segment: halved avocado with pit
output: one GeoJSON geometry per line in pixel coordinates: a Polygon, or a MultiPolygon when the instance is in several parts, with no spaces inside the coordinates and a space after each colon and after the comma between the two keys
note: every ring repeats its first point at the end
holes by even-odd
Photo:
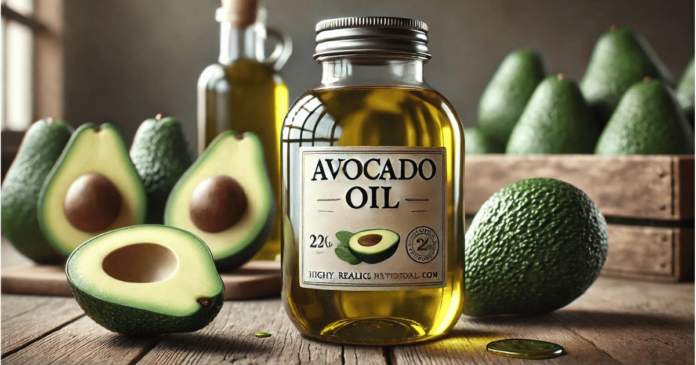
{"type": "Polygon", "coordinates": [[[396,251],[401,238],[397,233],[387,229],[372,229],[355,233],[349,240],[349,247],[351,252],[359,259],[364,262],[372,264],[381,262],[391,257],[396,251]]]}
{"type": "Polygon", "coordinates": [[[140,225],[107,232],[84,243],[73,252],[66,265],[66,274],[74,295],[81,307],[89,317],[109,330],[133,336],[144,336],[177,332],[187,332],[199,330],[212,321],[221,309],[224,299],[224,285],[214,266],[211,254],[205,243],[193,234],[176,228],[156,225],[140,225]]]}
{"type": "Polygon", "coordinates": [[[220,134],[177,182],[170,195],[165,210],[164,224],[183,229],[193,233],[204,240],[210,248],[217,267],[222,270],[233,270],[251,259],[261,248],[266,241],[272,229],[275,204],[269,177],[265,166],[262,142],[257,135],[249,132],[239,135],[231,130],[220,134]]]}
{"type": "Polygon", "coordinates": [[[45,181],[38,199],[38,217],[41,229],[53,248],[66,256],[87,240],[107,231],[143,223],[146,211],[146,199],[143,184],[131,160],[122,137],[115,127],[107,123],[98,128],[90,123],[82,126],[76,130],[45,181]]]}

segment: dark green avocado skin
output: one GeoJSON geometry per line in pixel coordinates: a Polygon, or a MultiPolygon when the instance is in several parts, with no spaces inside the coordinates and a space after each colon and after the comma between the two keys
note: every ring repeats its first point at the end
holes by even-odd
{"type": "Polygon", "coordinates": [[[484,91],[479,102],[478,117],[480,129],[487,137],[501,145],[505,145],[513,129],[535,89],[546,75],[545,67],[541,55],[533,51],[525,49],[519,49],[508,54],[499,67],[484,91]]]}
{"type": "Polygon", "coordinates": [[[164,224],[164,211],[168,197],[172,189],[179,179],[195,160],[195,156],[187,142],[181,123],[176,119],[169,116],[160,120],[152,119],[145,120],[139,127],[130,150],[130,156],[143,182],[147,198],[147,213],[145,222],[149,224],[164,224]]]}
{"type": "Polygon", "coordinates": [[[38,200],[40,192],[46,178],[63,151],[73,131],[72,127],[64,121],[54,121],[49,123],[45,120],[41,120],[34,123],[26,133],[16,157],[5,178],[2,188],[1,221],[3,234],[19,252],[37,263],[46,264],[63,262],[65,258],[51,247],[41,231],[38,219],[38,200]]]}
{"type": "Polygon", "coordinates": [[[217,316],[223,305],[225,295],[224,286],[221,293],[212,298],[212,304],[207,308],[201,307],[195,314],[184,317],[173,316],[105,301],[78,290],[69,279],[73,295],[87,316],[102,326],[114,332],[136,337],[144,337],[177,332],[191,332],[199,330],[205,327],[217,316]]]}
{"type": "Polygon", "coordinates": [[[648,76],[655,79],[661,79],[672,85],[673,81],[672,75],[656,54],[650,45],[640,34],[626,27],[620,27],[602,34],[597,41],[587,68],[580,84],[581,89],[600,126],[604,126],[609,119],[623,94],[630,86],[648,76]]]}
{"type": "Polygon", "coordinates": [[[509,154],[544,154],[593,153],[600,131],[576,83],[572,80],[554,75],[548,77],[539,84],[522,114],[509,139],[506,151],[509,154]]]}
{"type": "Polygon", "coordinates": [[[466,235],[465,248],[465,300],[464,313],[471,316],[481,316],[511,314],[537,314],[549,312],[565,306],[583,294],[597,278],[605,262],[608,248],[608,237],[605,220],[595,204],[585,193],[571,185],[558,180],[545,178],[535,178],[516,182],[500,190],[487,200],[475,217],[466,235]]]}
{"type": "Polygon", "coordinates": [[[485,136],[480,130],[480,128],[464,128],[465,144],[465,155],[487,154],[504,153],[505,151],[505,145],[497,142],[496,141],[485,136]]]}
{"type": "Polygon", "coordinates": [[[680,104],[687,116],[692,128],[694,127],[694,122],[695,82],[694,57],[692,56],[683,73],[678,85],[677,84],[676,93],[677,97],[680,104]]]}
{"type": "Polygon", "coordinates": [[[694,154],[694,137],[693,132],[671,89],[665,86],[661,80],[653,80],[649,82],[639,82],[635,84],[625,93],[600,138],[595,153],[605,155],[658,154],[694,154]]]}

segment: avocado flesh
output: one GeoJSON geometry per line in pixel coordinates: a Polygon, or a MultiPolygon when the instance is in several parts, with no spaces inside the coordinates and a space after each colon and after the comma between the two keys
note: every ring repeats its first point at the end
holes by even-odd
{"type": "Polygon", "coordinates": [[[500,145],[506,144],[513,129],[538,84],[547,76],[541,55],[530,50],[520,49],[507,55],[497,70],[481,96],[478,109],[479,128],[486,136],[500,145]]]}
{"type": "Polygon", "coordinates": [[[247,131],[240,139],[234,131],[227,131],[220,134],[180,179],[171,192],[165,211],[165,224],[183,229],[193,233],[204,240],[209,247],[218,268],[222,270],[233,270],[248,261],[265,243],[272,229],[275,205],[269,178],[264,161],[263,148],[259,137],[247,131]],[[198,228],[191,218],[191,198],[195,189],[204,180],[216,175],[224,175],[232,177],[241,185],[247,200],[246,209],[240,220],[230,227],[220,232],[207,232],[198,228]]]}
{"type": "Polygon", "coordinates": [[[505,151],[505,146],[486,136],[480,131],[480,128],[464,128],[465,144],[465,155],[485,154],[504,153],[505,151]]]}
{"type": "Polygon", "coordinates": [[[684,71],[675,91],[679,102],[682,108],[686,114],[693,129],[694,123],[695,83],[694,57],[692,56],[684,71]]]}
{"type": "Polygon", "coordinates": [[[538,86],[513,131],[508,142],[506,153],[511,154],[553,154],[576,153],[593,153],[599,134],[599,130],[586,103],[576,83],[569,79],[554,75],[548,77],[538,86]]]}
{"type": "Polygon", "coordinates": [[[72,127],[64,121],[53,121],[41,120],[34,123],[26,132],[13,163],[9,168],[2,186],[1,214],[3,234],[21,254],[40,264],[46,264],[62,262],[64,257],[52,248],[41,231],[37,211],[40,192],[46,178],[60,156],[73,131],[72,127]]]}
{"type": "Polygon", "coordinates": [[[120,133],[110,124],[103,124],[98,131],[93,124],[85,124],[76,130],[58,161],[51,171],[42,188],[38,203],[39,219],[42,231],[54,249],[67,256],[82,243],[104,232],[124,227],[143,223],[146,211],[146,200],[143,185],[131,161],[120,133]],[[95,172],[105,176],[117,187],[122,199],[120,216],[110,225],[99,232],[87,232],[79,230],[70,223],[64,211],[64,199],[71,184],[79,177],[90,172],[95,172]]]}
{"type": "Polygon", "coordinates": [[[465,298],[464,315],[481,316],[507,314],[535,314],[549,312],[567,305],[584,293],[599,275],[606,260],[608,245],[606,222],[595,204],[585,193],[571,185],[558,180],[545,178],[535,178],[516,182],[501,189],[487,200],[473,219],[465,238],[465,298]]]}
{"type": "Polygon", "coordinates": [[[618,27],[606,32],[600,36],[596,43],[585,73],[580,83],[580,87],[598,123],[602,127],[607,123],[622,96],[631,85],[642,80],[646,76],[672,83],[672,75],[654,51],[650,45],[640,34],[626,27],[618,27]]]}
{"type": "Polygon", "coordinates": [[[70,257],[66,266],[66,274],[76,299],[87,315],[101,325],[110,330],[128,335],[143,336],[166,333],[195,331],[204,327],[214,319],[223,305],[224,297],[224,285],[214,266],[210,252],[205,243],[191,233],[171,227],[151,225],[142,225],[118,229],[93,238],[76,249],[70,257]],[[131,282],[120,280],[107,273],[104,267],[115,267],[125,273],[137,266],[157,268],[163,280],[151,282],[131,282]],[[157,251],[130,251],[136,255],[128,260],[110,261],[112,254],[123,248],[131,248],[144,244],[160,247],[157,251]],[[203,306],[202,300],[207,300],[203,306]]]}
{"type": "Polygon", "coordinates": [[[391,230],[383,229],[372,229],[355,233],[349,240],[348,244],[351,252],[359,259],[364,262],[372,264],[381,262],[391,257],[397,250],[400,239],[399,235],[391,230]]]}
{"type": "Polygon", "coordinates": [[[160,119],[147,119],[141,124],[136,133],[130,151],[130,155],[143,183],[147,197],[147,213],[145,223],[162,224],[164,220],[164,211],[169,194],[178,180],[194,161],[195,157],[186,139],[181,123],[176,118],[168,117],[160,119]]]}
{"type": "Polygon", "coordinates": [[[607,155],[648,154],[694,154],[694,137],[693,132],[677,102],[672,91],[659,80],[651,80],[647,82],[641,81],[632,86],[624,95],[604,130],[597,144],[596,149],[596,154],[607,155]]]}

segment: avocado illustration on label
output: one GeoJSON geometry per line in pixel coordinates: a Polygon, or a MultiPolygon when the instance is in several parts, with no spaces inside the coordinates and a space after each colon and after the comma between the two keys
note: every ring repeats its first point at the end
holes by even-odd
{"type": "Polygon", "coordinates": [[[364,262],[371,264],[375,264],[383,261],[391,257],[396,251],[401,238],[397,233],[387,229],[372,229],[359,232],[351,236],[348,242],[348,247],[350,251],[355,257],[364,262]]]}
{"type": "Polygon", "coordinates": [[[355,256],[350,250],[349,245],[349,240],[354,234],[348,231],[340,231],[336,233],[336,236],[340,242],[335,249],[336,255],[342,260],[352,265],[356,265],[361,263],[362,261],[355,256]]]}

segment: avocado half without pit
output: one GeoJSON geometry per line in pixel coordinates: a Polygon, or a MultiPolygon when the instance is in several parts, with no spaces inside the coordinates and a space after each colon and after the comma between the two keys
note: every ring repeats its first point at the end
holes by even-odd
{"type": "Polygon", "coordinates": [[[359,259],[364,262],[371,264],[379,263],[391,257],[396,252],[401,237],[395,232],[385,229],[372,229],[355,233],[349,240],[348,244],[351,252],[359,259]]]}
{"type": "Polygon", "coordinates": [[[76,249],[68,260],[66,267],[67,278],[77,301],[87,315],[100,325],[112,331],[134,336],[145,336],[177,332],[189,332],[199,330],[211,322],[220,311],[224,300],[224,285],[215,268],[210,251],[202,240],[190,233],[173,227],[153,225],[141,225],[114,230],[91,239],[76,249]]]}
{"type": "Polygon", "coordinates": [[[38,217],[41,229],[51,246],[57,251],[67,256],[82,243],[104,232],[143,223],[146,209],[146,199],[143,184],[130,158],[120,133],[111,124],[103,124],[99,129],[92,124],[85,124],[76,130],[43,184],[38,203],[38,217]]]}
{"type": "Polygon", "coordinates": [[[262,145],[258,136],[248,132],[240,136],[231,130],[220,134],[186,172],[182,176],[172,190],[165,209],[165,224],[186,230],[203,239],[210,248],[217,267],[221,270],[233,270],[251,259],[260,249],[266,241],[272,228],[275,205],[269,177],[265,165],[262,145]]]}

